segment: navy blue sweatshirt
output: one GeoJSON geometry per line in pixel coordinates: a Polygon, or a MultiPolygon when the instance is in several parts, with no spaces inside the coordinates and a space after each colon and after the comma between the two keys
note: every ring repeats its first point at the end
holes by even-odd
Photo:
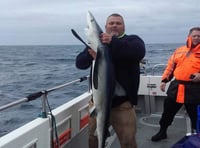
{"type": "MultiPolygon", "coordinates": [[[[140,65],[139,67],[140,62],[143,58],[145,55],[145,46],[144,42],[141,38],[136,35],[125,35],[121,38],[113,37],[111,43],[107,46],[109,46],[112,59],[114,67],[114,72],[116,80],[123,88],[125,91],[127,95],[123,97],[117,97],[113,98],[113,106],[119,105],[125,101],[130,101],[132,105],[137,105],[137,96],[139,86],[140,74],[140,65]]],[[[76,67],[80,69],[85,69],[89,68],[92,64],[93,59],[91,55],[89,53],[87,48],[85,48],[76,58],[76,67]]]]}

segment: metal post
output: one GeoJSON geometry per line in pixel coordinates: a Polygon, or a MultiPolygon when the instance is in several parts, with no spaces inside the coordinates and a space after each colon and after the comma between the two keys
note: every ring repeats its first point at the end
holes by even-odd
{"type": "Polygon", "coordinates": [[[42,110],[41,117],[43,118],[47,118],[47,111],[46,106],[47,94],[45,91],[42,96],[42,110]]]}

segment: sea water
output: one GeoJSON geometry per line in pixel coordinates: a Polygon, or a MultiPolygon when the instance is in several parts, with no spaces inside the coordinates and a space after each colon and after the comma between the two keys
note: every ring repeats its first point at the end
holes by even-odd
{"type": "MultiPolygon", "coordinates": [[[[0,107],[11,102],[24,98],[28,95],[39,91],[46,90],[65,83],[75,80],[79,79],[80,77],[89,75],[89,69],[85,70],[80,70],[75,67],[75,63],[76,55],[84,49],[84,46],[80,45],[51,45],[47,46],[0,46],[0,107]]],[[[7,109],[0,112],[0,136],[4,135],[9,132],[15,129],[36,118],[41,112],[41,98],[33,101],[23,103],[7,109]]],[[[146,44],[146,68],[147,72],[151,72],[152,66],[158,64],[166,64],[169,57],[175,49],[182,44],[146,44]]],[[[79,83],[73,84],[58,91],[53,92],[48,95],[48,99],[51,109],[53,109],[60,105],[65,103],[84,92],[88,90],[88,81],[79,83]]],[[[163,72],[160,69],[159,72],[163,72]]]]}

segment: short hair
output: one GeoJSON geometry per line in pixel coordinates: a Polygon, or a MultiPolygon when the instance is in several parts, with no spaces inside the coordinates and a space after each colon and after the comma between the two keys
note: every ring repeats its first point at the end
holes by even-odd
{"type": "Polygon", "coordinates": [[[121,17],[121,18],[124,24],[124,21],[123,16],[118,13],[114,13],[110,14],[107,18],[107,20],[106,23],[108,21],[109,17],[113,16],[114,17],[121,17]]]}
{"type": "Polygon", "coordinates": [[[194,27],[189,30],[189,35],[194,31],[200,31],[200,27],[194,27]]]}
{"type": "Polygon", "coordinates": [[[112,13],[112,14],[107,17],[111,17],[110,16],[122,17],[120,14],[116,13],[112,13]]]}

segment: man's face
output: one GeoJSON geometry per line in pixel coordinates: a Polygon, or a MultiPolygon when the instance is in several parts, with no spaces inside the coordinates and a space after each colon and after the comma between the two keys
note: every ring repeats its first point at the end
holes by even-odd
{"type": "Polygon", "coordinates": [[[123,34],[125,30],[124,23],[122,18],[118,16],[111,16],[107,19],[106,26],[105,24],[106,33],[117,36],[119,36],[123,34]]]}
{"type": "Polygon", "coordinates": [[[196,30],[192,31],[193,32],[189,35],[192,37],[192,41],[193,45],[195,45],[200,44],[200,31],[196,30]]]}

